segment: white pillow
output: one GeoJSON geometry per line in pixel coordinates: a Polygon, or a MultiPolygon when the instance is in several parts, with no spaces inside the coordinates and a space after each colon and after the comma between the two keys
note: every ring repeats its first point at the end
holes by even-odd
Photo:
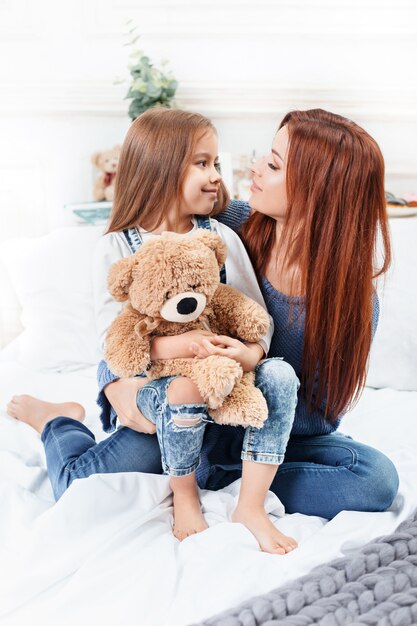
{"type": "Polygon", "coordinates": [[[58,229],[42,237],[13,239],[2,243],[0,247],[0,258],[8,273],[22,309],[21,321],[24,329],[16,341],[19,361],[42,369],[58,371],[76,369],[97,363],[100,358],[94,319],[92,288],[92,255],[96,240],[103,234],[104,226],[78,226],[58,229]]]}
{"type": "Polygon", "coordinates": [[[393,263],[384,281],[380,281],[378,289],[380,300],[380,319],[370,354],[370,365],[366,385],[377,388],[390,387],[400,390],[417,390],[417,218],[397,218],[390,221],[393,263]]]}

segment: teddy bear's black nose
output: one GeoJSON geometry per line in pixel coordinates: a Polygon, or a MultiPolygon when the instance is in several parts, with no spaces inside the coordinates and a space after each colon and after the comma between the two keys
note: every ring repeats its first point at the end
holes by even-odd
{"type": "Polygon", "coordinates": [[[177,305],[177,310],[179,314],[184,315],[192,313],[196,310],[198,302],[197,302],[196,298],[192,297],[186,297],[181,300],[177,305]]]}

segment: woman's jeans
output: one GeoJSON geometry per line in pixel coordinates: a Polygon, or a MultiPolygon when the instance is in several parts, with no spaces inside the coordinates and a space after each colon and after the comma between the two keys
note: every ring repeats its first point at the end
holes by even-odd
{"type": "MultiPolygon", "coordinates": [[[[287,513],[302,513],[331,519],[342,510],[375,511],[385,511],[392,503],[398,491],[398,475],[392,462],[378,451],[336,432],[329,435],[305,437],[290,437],[286,450],[285,456],[271,487],[283,503],[287,513]]],[[[42,440],[45,447],[48,471],[56,500],[60,497],[73,481],[96,473],[139,472],[160,474],[162,470],[161,457],[157,436],[139,433],[122,426],[105,440],[96,445],[93,433],[83,423],[64,417],[59,417],[47,423],[42,434],[42,440]]],[[[200,485],[208,489],[217,490],[229,484],[241,476],[241,458],[246,432],[242,427],[222,426],[207,423],[202,452],[202,461],[197,473],[203,465],[203,471],[200,476],[200,485]]],[[[271,369],[267,371],[268,360],[258,368],[257,386],[265,393],[261,386],[263,376],[269,381],[272,375],[271,369]]],[[[284,366],[274,368],[275,376],[288,382],[290,366],[277,360],[284,366]]],[[[277,403],[275,410],[279,413],[288,402],[284,394],[278,394],[275,399],[277,403]]]]}

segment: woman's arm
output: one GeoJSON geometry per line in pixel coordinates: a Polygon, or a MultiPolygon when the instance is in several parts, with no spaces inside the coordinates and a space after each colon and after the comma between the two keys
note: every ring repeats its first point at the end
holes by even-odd
{"type": "Polygon", "coordinates": [[[239,233],[243,223],[248,219],[252,211],[251,207],[247,202],[236,200],[231,200],[228,206],[223,212],[216,215],[214,217],[217,221],[227,226],[237,233],[239,233]]]}
{"type": "MultiPolygon", "coordinates": [[[[241,239],[229,228],[223,224],[217,223],[213,220],[216,231],[221,237],[226,244],[228,249],[228,255],[225,263],[227,279],[227,284],[240,291],[259,304],[267,311],[266,305],[254,270],[252,264],[241,239]]],[[[268,330],[259,342],[266,355],[268,353],[274,330],[273,318],[269,315],[270,325],[268,330]]]]}

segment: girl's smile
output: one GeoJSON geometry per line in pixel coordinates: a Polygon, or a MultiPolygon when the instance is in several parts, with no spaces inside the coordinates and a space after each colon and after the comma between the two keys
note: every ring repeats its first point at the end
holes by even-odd
{"type": "Polygon", "coordinates": [[[221,180],[221,175],[219,171],[218,150],[218,143],[216,134],[213,132],[207,132],[196,144],[191,164],[188,166],[182,192],[182,200],[180,204],[180,216],[185,217],[193,215],[207,215],[212,211],[217,200],[218,193],[221,180]]]}

